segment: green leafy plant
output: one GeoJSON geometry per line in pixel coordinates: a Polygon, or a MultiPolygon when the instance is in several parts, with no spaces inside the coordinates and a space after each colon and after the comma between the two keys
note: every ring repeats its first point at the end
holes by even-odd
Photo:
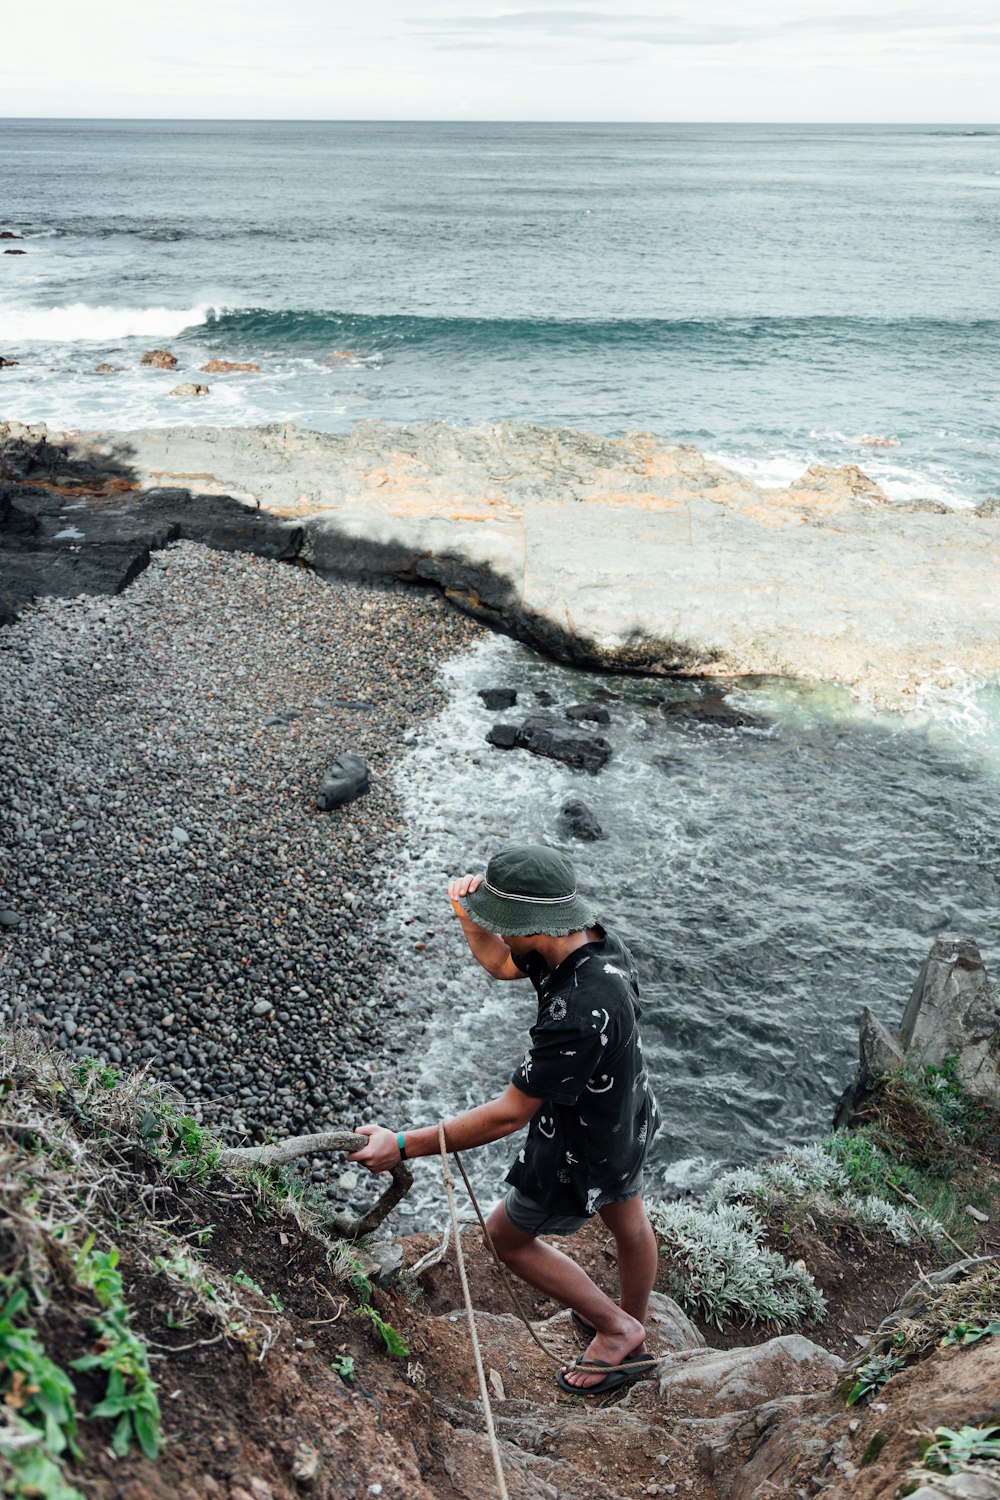
{"type": "Polygon", "coordinates": [[[355,1367],[355,1362],[352,1356],[344,1355],[333,1358],[331,1362],[331,1367],[341,1378],[346,1384],[350,1384],[354,1381],[355,1367]]]}
{"type": "Polygon", "coordinates": [[[117,1457],[125,1456],[134,1435],[147,1459],[156,1459],[159,1448],[160,1415],[156,1384],[152,1378],[145,1344],[130,1327],[130,1316],[119,1271],[119,1253],[115,1248],[105,1252],[94,1250],[94,1235],[89,1236],[74,1259],[78,1282],[92,1290],[102,1310],[101,1315],[88,1319],[96,1336],[94,1351],[72,1362],[73,1371],[101,1370],[108,1375],[105,1397],[89,1412],[89,1420],[115,1419],[111,1446],[117,1457]]]}
{"type": "Polygon", "coordinates": [[[959,1322],[941,1338],[941,1346],[960,1345],[969,1345],[977,1342],[984,1337],[993,1336],[1000,1336],[1000,1320],[996,1320],[986,1324],[980,1324],[968,1322],[959,1322]]]}
{"type": "Polygon", "coordinates": [[[1000,1460],[1000,1426],[980,1427],[966,1426],[958,1430],[939,1425],[934,1432],[934,1442],[929,1445],[924,1454],[924,1462],[927,1467],[948,1472],[956,1472],[965,1465],[978,1460],[1000,1460]]]}
{"type": "Polygon", "coordinates": [[[365,1314],[371,1321],[376,1330],[381,1336],[387,1351],[392,1356],[402,1358],[408,1357],[410,1351],[405,1341],[393,1325],[384,1320],[375,1308],[369,1304],[362,1304],[359,1310],[365,1314]]]}
{"type": "Polygon", "coordinates": [[[49,1357],[33,1328],[19,1323],[28,1310],[28,1296],[24,1287],[18,1287],[10,1294],[0,1312],[0,1373],[6,1372],[8,1378],[4,1382],[4,1402],[41,1431],[46,1451],[55,1458],[68,1451],[74,1458],[80,1456],[75,1437],[77,1426],[74,1386],[68,1374],[49,1357]]]}
{"type": "Polygon", "coordinates": [[[855,1372],[855,1382],[846,1397],[846,1405],[850,1407],[870,1398],[881,1390],[895,1374],[904,1368],[904,1361],[895,1355],[888,1354],[872,1357],[855,1372]]]}
{"type": "Polygon", "coordinates": [[[16,1500],[85,1500],[80,1491],[68,1484],[58,1463],[40,1441],[4,1454],[12,1475],[4,1485],[4,1494],[16,1500]]]}
{"type": "Polygon", "coordinates": [[[373,1287],[370,1279],[357,1261],[353,1261],[354,1273],[351,1278],[351,1283],[358,1295],[358,1310],[368,1317],[381,1337],[388,1353],[396,1357],[405,1358],[411,1353],[403,1338],[396,1329],[381,1316],[372,1304],[373,1287]]]}
{"type": "Polygon", "coordinates": [[[166,1161],[169,1169],[175,1176],[202,1184],[206,1182],[218,1163],[221,1148],[191,1116],[181,1115],[163,1122],[172,1132],[169,1138],[166,1161]]]}

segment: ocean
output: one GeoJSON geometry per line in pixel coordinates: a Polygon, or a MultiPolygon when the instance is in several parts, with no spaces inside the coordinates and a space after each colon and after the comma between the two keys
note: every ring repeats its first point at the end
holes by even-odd
{"type": "MultiPolygon", "coordinates": [[[[0,417],[82,428],[286,422],[338,433],[360,420],[530,421],[614,435],[639,428],[698,448],[765,483],[790,481],[812,463],[859,464],[894,496],[970,506],[1000,492],[1000,314],[995,295],[1000,222],[1000,130],[965,127],[620,126],[0,121],[0,229],[23,234],[24,256],[0,256],[0,354],[19,363],[0,372],[0,417]],[[187,402],[168,393],[212,357],[260,363],[261,374],[208,375],[209,397],[187,402]],[[140,353],[158,345],[178,355],[177,374],[139,368],[140,353]]],[[[935,934],[950,927],[971,931],[993,970],[1000,959],[1000,690],[968,679],[918,699],[910,716],[885,719],[839,690],[777,682],[743,683],[737,692],[767,728],[724,731],[684,727],[655,708],[664,683],[594,678],[494,637],[448,666],[450,707],[417,734],[396,778],[410,834],[391,877],[387,921],[397,953],[401,1024],[414,1027],[409,1069],[387,1089],[388,1122],[427,1123],[504,1087],[533,1016],[522,986],[491,986],[466,954],[443,893],[448,874],[481,867],[495,847],[530,835],[565,847],[641,964],[649,1052],[665,1119],[650,1165],[653,1190],[700,1188],[719,1169],[823,1132],[853,1065],[857,1016],[863,1004],[894,1025],[935,934]],[[539,690],[565,705],[611,690],[613,761],[596,780],[521,754],[490,750],[477,688],[511,682],[528,708],[539,690]],[[600,844],[570,846],[557,833],[558,806],[570,794],[590,800],[608,835],[600,844]]],[[[508,1141],[475,1156],[476,1185],[488,1197],[512,1148],[508,1141]]],[[[427,1223],[442,1207],[427,1173],[401,1213],[427,1223]]]]}
{"type": "Polygon", "coordinates": [[[1000,322],[995,296],[1000,220],[1000,128],[938,127],[167,122],[0,120],[0,228],[22,234],[24,256],[0,255],[0,354],[19,363],[0,374],[4,416],[72,428],[291,421],[324,431],[347,431],[357,420],[532,421],[612,434],[640,428],[697,447],[765,483],[786,483],[811,463],[858,463],[896,498],[933,498],[964,507],[998,493],[1000,322]],[[212,357],[260,363],[260,375],[211,376],[209,397],[186,402],[168,393],[212,357]],[[166,345],[179,356],[179,376],[138,368],[144,349],[166,345]]]}

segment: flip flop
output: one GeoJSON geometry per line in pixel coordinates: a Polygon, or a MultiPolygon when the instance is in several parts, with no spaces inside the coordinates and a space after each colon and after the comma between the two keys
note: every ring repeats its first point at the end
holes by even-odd
{"type": "Polygon", "coordinates": [[[586,1360],[582,1355],[574,1362],[574,1366],[584,1365],[605,1368],[610,1372],[596,1384],[584,1387],[571,1384],[566,1380],[562,1371],[558,1372],[556,1377],[559,1387],[570,1394],[588,1396],[603,1394],[648,1377],[656,1366],[656,1360],[650,1354],[629,1354],[618,1365],[611,1365],[599,1359],[586,1360]]]}
{"type": "Polygon", "coordinates": [[[588,1342],[596,1336],[597,1329],[579,1316],[575,1311],[571,1310],[571,1316],[572,1322],[577,1332],[588,1339],[588,1342]]]}

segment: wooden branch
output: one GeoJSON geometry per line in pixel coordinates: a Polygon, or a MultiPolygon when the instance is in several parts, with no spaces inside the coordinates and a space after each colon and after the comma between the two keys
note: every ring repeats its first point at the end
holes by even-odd
{"type": "Polygon", "coordinates": [[[367,1137],[348,1131],[331,1131],[289,1138],[281,1142],[257,1147],[231,1148],[221,1151],[219,1158],[220,1165],[249,1165],[272,1166],[284,1164],[303,1156],[332,1151],[348,1153],[362,1150],[368,1142],[367,1137]]]}
{"type": "MultiPolygon", "coordinates": [[[[282,1142],[263,1146],[225,1149],[220,1153],[219,1164],[223,1166],[272,1166],[281,1165],[302,1157],[334,1151],[349,1153],[361,1150],[368,1142],[368,1137],[351,1132],[329,1131],[316,1134],[290,1138],[282,1142]]],[[[344,1239],[357,1240],[374,1231],[412,1186],[412,1174],[404,1162],[399,1162],[391,1171],[392,1183],[365,1214],[357,1218],[336,1214],[332,1216],[333,1227],[344,1239]]]]}

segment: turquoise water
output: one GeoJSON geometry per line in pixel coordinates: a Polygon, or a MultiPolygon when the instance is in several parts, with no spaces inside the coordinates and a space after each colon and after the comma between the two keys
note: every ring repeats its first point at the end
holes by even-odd
{"type": "Polygon", "coordinates": [[[24,233],[25,256],[0,256],[0,353],[21,363],[2,373],[2,414],[70,426],[288,421],[339,432],[359,419],[472,421],[522,419],[616,434],[635,427],[698,446],[767,482],[791,479],[811,461],[858,462],[895,495],[970,504],[998,491],[1000,325],[995,296],[1000,220],[1000,131],[962,127],[620,126],[0,121],[0,226],[24,233]],[[261,363],[260,376],[212,377],[210,396],[193,407],[168,396],[174,379],[136,366],[143,349],[168,343],[187,377],[213,355],[261,363]],[[892,437],[898,447],[870,448],[862,436],[892,437]],[[103,360],[121,367],[114,378],[92,373],[103,360]]]}

